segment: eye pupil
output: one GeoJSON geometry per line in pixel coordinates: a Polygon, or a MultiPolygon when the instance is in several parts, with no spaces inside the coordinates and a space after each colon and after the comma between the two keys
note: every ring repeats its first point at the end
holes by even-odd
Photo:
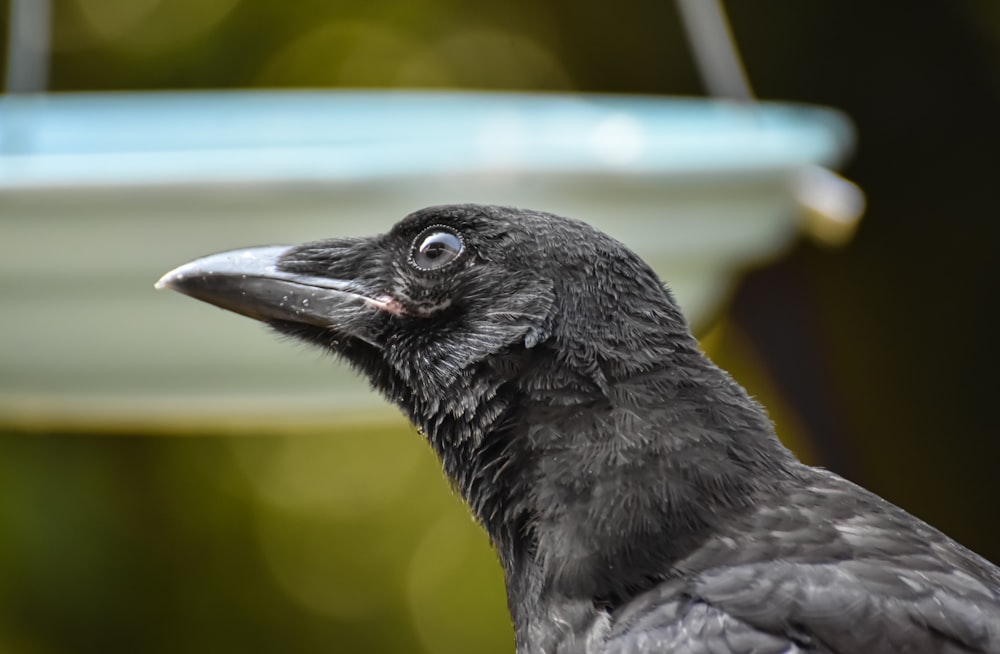
{"type": "Polygon", "coordinates": [[[423,252],[426,256],[431,259],[435,259],[445,253],[447,249],[443,244],[439,243],[433,243],[426,246],[423,252]]]}
{"type": "Polygon", "coordinates": [[[432,228],[415,240],[412,258],[413,263],[418,269],[429,270],[442,267],[455,259],[461,254],[463,247],[463,241],[455,234],[440,228],[432,228]]]}

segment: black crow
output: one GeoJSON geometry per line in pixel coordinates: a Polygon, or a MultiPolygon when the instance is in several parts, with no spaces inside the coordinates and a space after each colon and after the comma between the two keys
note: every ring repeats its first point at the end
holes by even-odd
{"type": "Polygon", "coordinates": [[[1000,653],[1000,569],[899,508],[828,471],[803,465],[779,442],[766,413],[730,376],[705,358],[668,290],[649,267],[626,247],[586,224],[546,213],[493,206],[459,205],[428,208],[409,215],[383,235],[239,250],[199,259],[167,274],[158,284],[266,323],[276,330],[333,351],[366,376],[377,390],[402,409],[434,448],[448,476],[491,538],[503,566],[518,654],[617,653],[1000,653]]]}

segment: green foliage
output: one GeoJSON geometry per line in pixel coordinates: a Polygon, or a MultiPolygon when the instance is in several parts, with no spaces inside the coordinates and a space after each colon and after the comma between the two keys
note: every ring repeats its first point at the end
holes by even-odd
{"type": "Polygon", "coordinates": [[[482,533],[451,493],[430,451],[410,429],[380,426],[331,434],[306,433],[246,438],[0,434],[0,533],[0,651],[12,654],[127,651],[154,653],[206,652],[510,652],[512,643],[499,567],[482,533]]]}

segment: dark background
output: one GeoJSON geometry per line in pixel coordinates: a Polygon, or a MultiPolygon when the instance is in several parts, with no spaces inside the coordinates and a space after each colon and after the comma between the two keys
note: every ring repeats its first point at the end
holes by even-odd
{"type": "MultiPolygon", "coordinates": [[[[997,318],[1000,76],[1000,4],[994,0],[950,0],[903,2],[758,0],[726,3],[754,88],[761,98],[830,105],[848,113],[858,128],[858,149],[844,173],[866,190],[870,207],[852,243],[831,251],[803,239],[785,257],[747,275],[707,343],[712,354],[772,408],[780,431],[808,460],[831,467],[918,515],[994,561],[1000,561],[1000,447],[995,419],[1000,323],[997,318]]],[[[512,651],[499,576],[484,539],[452,497],[424,445],[401,422],[364,435],[301,432],[240,438],[210,434],[6,433],[0,441],[0,651],[15,653],[138,651],[149,652],[512,651]]],[[[263,0],[56,0],[50,86],[53,91],[391,86],[489,88],[702,95],[673,3],[642,0],[375,1],[263,0]]]]}

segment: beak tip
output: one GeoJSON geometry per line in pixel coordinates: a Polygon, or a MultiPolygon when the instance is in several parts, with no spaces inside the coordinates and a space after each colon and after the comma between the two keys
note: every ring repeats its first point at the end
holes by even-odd
{"type": "Polygon", "coordinates": [[[159,290],[169,289],[170,290],[178,290],[178,284],[184,280],[185,275],[183,270],[186,266],[181,266],[166,273],[157,280],[154,285],[154,289],[159,290]]]}

